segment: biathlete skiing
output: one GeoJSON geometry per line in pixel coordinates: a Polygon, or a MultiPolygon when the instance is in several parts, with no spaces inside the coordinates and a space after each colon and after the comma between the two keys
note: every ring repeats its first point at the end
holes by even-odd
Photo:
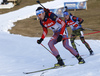
{"type": "Polygon", "coordinates": [[[74,16],[67,11],[64,11],[63,14],[65,18],[66,27],[70,26],[72,30],[72,32],[70,40],[72,45],[74,49],[78,52],[78,51],[75,44],[74,40],[75,40],[77,36],[79,36],[81,41],[82,41],[82,42],[86,47],[89,51],[90,55],[93,55],[94,53],[90,46],[89,45],[85,40],[83,32],[84,28],[83,30],[81,23],[82,24],[84,20],[75,16],[74,16]]]}
{"type": "Polygon", "coordinates": [[[84,60],[75,49],[70,46],[69,47],[68,37],[66,33],[64,32],[68,30],[65,30],[66,25],[65,22],[56,15],[54,13],[50,12],[50,10],[45,8],[39,7],[36,9],[36,14],[40,21],[40,23],[43,29],[43,32],[41,38],[38,40],[37,41],[38,45],[39,43],[40,45],[46,36],[48,32],[48,29],[51,29],[53,32],[54,33],[50,40],[49,39],[48,45],[53,54],[56,58],[58,62],[57,63],[56,65],[55,63],[55,67],[58,66],[64,66],[65,65],[61,57],[60,56],[59,52],[58,51],[54,45],[61,41],[62,41],[63,45],[65,48],[66,49],[70,51],[71,53],[72,54],[77,58],[79,62],[77,63],[82,64],[86,62],[84,60]]]}

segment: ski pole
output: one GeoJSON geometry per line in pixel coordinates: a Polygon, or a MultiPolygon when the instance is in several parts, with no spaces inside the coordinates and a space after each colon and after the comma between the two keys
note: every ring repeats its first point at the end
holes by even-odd
{"type": "Polygon", "coordinates": [[[81,45],[75,42],[79,47],[81,45]]]}
{"type": "Polygon", "coordinates": [[[54,55],[51,51],[42,44],[41,44],[43,47],[53,55],[54,55]]]}
{"type": "Polygon", "coordinates": [[[95,30],[88,28],[84,28],[85,30],[96,31],[100,31],[100,30],[95,30]]]}
{"type": "MultiPolygon", "coordinates": [[[[54,56],[54,54],[42,44],[41,43],[42,46],[54,56]]],[[[62,59],[65,60],[67,59],[62,59]]]]}

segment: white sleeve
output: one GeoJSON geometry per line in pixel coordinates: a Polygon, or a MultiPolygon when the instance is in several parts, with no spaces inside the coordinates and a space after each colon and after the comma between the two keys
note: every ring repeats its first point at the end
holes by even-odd
{"type": "Polygon", "coordinates": [[[68,32],[66,27],[65,29],[65,33],[68,38],[68,32]]]}

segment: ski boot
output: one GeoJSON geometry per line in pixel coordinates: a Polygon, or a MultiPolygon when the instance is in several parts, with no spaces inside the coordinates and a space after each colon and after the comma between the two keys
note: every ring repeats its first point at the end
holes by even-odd
{"type": "Polygon", "coordinates": [[[79,61],[78,64],[84,64],[85,62],[83,58],[81,56],[77,55],[76,57],[78,60],[79,61]]]}
{"type": "Polygon", "coordinates": [[[89,53],[90,51],[90,55],[94,55],[94,53],[90,48],[89,53]]]}
{"type": "Polygon", "coordinates": [[[58,67],[65,66],[63,61],[60,56],[61,55],[57,55],[56,57],[58,61],[59,62],[55,64],[54,67],[58,67]]]}

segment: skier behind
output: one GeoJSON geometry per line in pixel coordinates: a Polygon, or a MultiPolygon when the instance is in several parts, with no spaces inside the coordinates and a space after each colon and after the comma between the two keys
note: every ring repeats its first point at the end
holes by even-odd
{"type": "Polygon", "coordinates": [[[62,41],[63,42],[63,46],[68,50],[78,59],[79,63],[80,64],[81,64],[85,63],[84,59],[79,56],[79,55],[74,48],[70,47],[69,44],[66,34],[65,35],[63,34],[65,30],[65,22],[59,18],[53,13],[48,10],[48,9],[40,7],[39,6],[36,10],[36,14],[39,19],[40,19],[40,23],[43,29],[43,33],[40,39],[38,40],[37,41],[38,44],[42,44],[41,43],[44,39],[48,32],[48,28],[52,30],[54,33],[49,42],[48,41],[48,45],[51,50],[53,54],[57,59],[58,63],[54,65],[56,66],[54,67],[60,66],[64,66],[64,63],[62,59],[59,54],[58,50],[56,49],[54,45],[59,42],[62,41]]]}
{"type": "Polygon", "coordinates": [[[74,49],[78,52],[78,51],[74,42],[74,40],[75,40],[77,36],[79,36],[83,44],[86,46],[90,53],[90,55],[93,55],[94,53],[87,42],[86,42],[84,38],[83,31],[84,30],[81,25],[82,24],[84,20],[80,18],[74,16],[65,11],[64,10],[63,14],[65,18],[65,22],[67,27],[70,26],[72,30],[72,32],[70,40],[72,45],[74,49]]]}

